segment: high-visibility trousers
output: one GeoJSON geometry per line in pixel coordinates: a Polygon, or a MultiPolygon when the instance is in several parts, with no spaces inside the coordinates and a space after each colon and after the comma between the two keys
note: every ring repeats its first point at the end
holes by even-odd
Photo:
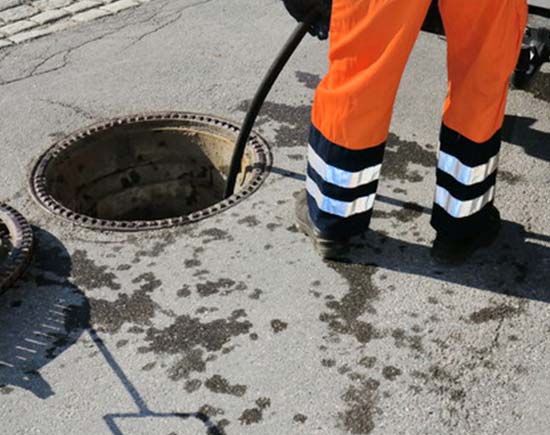
{"type": "MultiPolygon", "coordinates": [[[[329,57],[329,70],[316,91],[312,113],[312,125],[309,143],[307,180],[308,204],[312,221],[324,235],[331,237],[349,237],[368,229],[374,201],[395,98],[402,74],[429,7],[431,0],[333,0],[329,57]]],[[[485,229],[495,193],[495,181],[501,140],[500,131],[503,122],[509,81],[517,60],[527,20],[527,0],[439,0],[448,46],[448,93],[444,105],[436,179],[437,183],[431,225],[438,231],[455,238],[467,237],[485,229]]]]}

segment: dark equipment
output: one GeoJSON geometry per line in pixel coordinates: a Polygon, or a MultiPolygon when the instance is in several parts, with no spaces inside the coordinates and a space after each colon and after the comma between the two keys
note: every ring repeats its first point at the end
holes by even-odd
{"type": "MultiPolygon", "coordinates": [[[[515,88],[522,89],[526,88],[530,83],[543,64],[550,61],[550,28],[540,27],[539,28],[528,26],[526,30],[517,66],[512,81],[515,88]]],[[[437,0],[433,0],[422,28],[422,30],[439,35],[445,35],[444,27],[439,10],[437,0]]],[[[529,14],[532,15],[550,19],[550,10],[542,7],[529,5],[529,14]]]]}

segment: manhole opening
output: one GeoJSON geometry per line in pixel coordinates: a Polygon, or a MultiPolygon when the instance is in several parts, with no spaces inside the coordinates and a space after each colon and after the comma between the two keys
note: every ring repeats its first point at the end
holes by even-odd
{"type": "Polygon", "coordinates": [[[24,218],[14,209],[4,204],[0,204],[0,294],[7,289],[22,275],[29,263],[32,257],[33,237],[32,228],[24,218]]]}
{"type": "Polygon", "coordinates": [[[266,176],[271,162],[271,155],[266,142],[257,135],[253,135],[247,146],[235,194],[226,200],[222,200],[225,182],[236,138],[239,130],[237,126],[225,120],[206,115],[183,113],[167,113],[153,115],[135,116],[111,121],[74,134],[54,146],[40,159],[33,173],[32,186],[34,195],[46,209],[82,225],[119,230],[131,230],[171,226],[205,218],[236,204],[259,188],[266,176]]]}

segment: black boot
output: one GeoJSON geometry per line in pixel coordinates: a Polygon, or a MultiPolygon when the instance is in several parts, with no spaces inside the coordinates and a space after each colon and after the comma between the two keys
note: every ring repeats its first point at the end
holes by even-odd
{"type": "Polygon", "coordinates": [[[315,226],[311,219],[308,208],[306,191],[305,190],[300,193],[296,199],[296,210],[295,208],[296,221],[298,228],[312,240],[315,249],[324,259],[333,260],[338,260],[345,259],[349,253],[349,243],[348,239],[336,239],[325,237],[315,226]]]}
{"type": "Polygon", "coordinates": [[[485,231],[476,235],[460,239],[454,239],[440,233],[437,234],[431,250],[431,256],[436,260],[442,263],[452,265],[456,265],[464,263],[474,252],[481,248],[490,246],[497,238],[501,225],[500,215],[496,207],[491,206],[489,217],[490,222],[485,231]]]}

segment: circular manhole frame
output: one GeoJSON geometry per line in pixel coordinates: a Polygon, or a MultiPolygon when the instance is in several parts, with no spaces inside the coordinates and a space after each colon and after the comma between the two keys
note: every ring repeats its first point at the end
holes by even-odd
{"type": "Polygon", "coordinates": [[[4,260],[0,259],[0,295],[9,289],[24,272],[31,261],[33,246],[33,232],[31,226],[21,214],[11,207],[5,204],[0,203],[0,239],[9,240],[10,245],[4,260]]]}
{"type": "Polygon", "coordinates": [[[209,207],[184,215],[154,220],[109,220],[82,214],[68,208],[48,193],[46,185],[46,174],[49,164],[59,156],[67,149],[86,139],[106,130],[128,125],[152,123],[163,121],[171,122],[178,121],[188,122],[187,126],[217,128],[229,131],[236,139],[240,131],[240,126],[236,123],[218,116],[192,112],[157,112],[151,113],[136,114],[112,119],[78,130],[61,140],[57,142],[39,157],[32,171],[30,183],[31,194],[41,207],[48,212],[67,221],[80,226],[95,230],[128,232],[154,230],[179,226],[206,219],[236,205],[248,197],[259,189],[269,174],[272,164],[272,153],[267,141],[256,132],[252,132],[247,143],[247,149],[251,150],[254,158],[250,165],[251,178],[237,189],[233,195],[216,203],[209,207]]]}

